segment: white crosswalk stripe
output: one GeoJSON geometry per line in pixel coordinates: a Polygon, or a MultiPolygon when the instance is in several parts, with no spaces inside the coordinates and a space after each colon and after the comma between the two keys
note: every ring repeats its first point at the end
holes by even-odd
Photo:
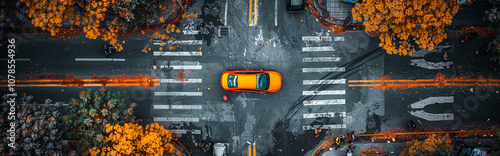
{"type": "Polygon", "coordinates": [[[199,122],[199,118],[195,118],[181,117],[153,117],[153,121],[156,122],[199,122]]]}
{"type": "Polygon", "coordinates": [[[202,56],[202,52],[200,51],[154,51],[153,54],[155,56],[202,56]]]}
{"type": "Polygon", "coordinates": [[[200,135],[201,134],[201,130],[196,130],[198,129],[193,130],[179,129],[168,129],[169,132],[179,134],[187,134],[189,132],[192,134],[200,135]]]}
{"type": "Polygon", "coordinates": [[[328,84],[344,84],[346,83],[346,79],[336,79],[332,80],[303,80],[303,85],[311,85],[328,84]]]}
{"type": "Polygon", "coordinates": [[[346,128],[346,124],[333,124],[329,125],[319,125],[307,126],[303,126],[303,130],[309,130],[320,129],[318,128],[323,129],[337,129],[346,128]]]}
{"type": "Polygon", "coordinates": [[[304,73],[309,72],[344,72],[345,70],[345,68],[343,67],[324,67],[322,68],[302,68],[302,70],[304,73]]]}
{"type": "Polygon", "coordinates": [[[202,109],[202,105],[171,105],[171,109],[202,109]]]}
{"type": "Polygon", "coordinates": [[[170,109],[170,106],[168,105],[153,105],[153,109],[170,109]]]}
{"type": "Polygon", "coordinates": [[[302,36],[302,41],[312,41],[316,42],[325,41],[332,41],[332,37],[330,36],[302,36]]]}
{"type": "Polygon", "coordinates": [[[184,35],[196,35],[200,33],[202,31],[198,30],[184,30],[182,31],[184,35]]]}
{"type": "Polygon", "coordinates": [[[202,96],[202,92],[154,92],[154,96],[202,96]]]}
{"type": "Polygon", "coordinates": [[[177,40],[164,42],[160,40],[155,40],[153,44],[156,45],[161,45],[163,43],[165,45],[169,44],[176,45],[200,45],[202,44],[202,40],[177,40]]]}
{"type": "Polygon", "coordinates": [[[303,118],[320,118],[324,117],[328,118],[339,117],[344,117],[346,116],[346,112],[328,112],[326,113],[317,113],[303,114],[303,118]]]}
{"type": "Polygon", "coordinates": [[[303,105],[306,106],[324,105],[341,105],[345,104],[345,99],[333,99],[331,100],[315,100],[303,101],[303,105]]]}
{"type": "Polygon", "coordinates": [[[190,70],[200,70],[202,69],[202,65],[169,65],[171,66],[165,65],[160,65],[160,69],[167,68],[171,68],[175,70],[185,70],[183,69],[190,70]]]}
{"type": "Polygon", "coordinates": [[[341,60],[340,57],[313,57],[311,58],[304,58],[303,57],[302,62],[339,62],[341,60]]]}
{"type": "Polygon", "coordinates": [[[202,105],[153,105],[153,108],[156,109],[187,109],[185,110],[194,109],[202,109],[202,105]]]}
{"type": "Polygon", "coordinates": [[[333,47],[329,46],[324,46],[320,47],[302,47],[302,51],[305,52],[320,52],[331,51],[335,51],[335,49],[333,47]]]}
{"type": "Polygon", "coordinates": [[[340,37],[336,37],[335,36],[334,41],[345,41],[344,37],[342,36],[340,37]]]}
{"type": "Polygon", "coordinates": [[[324,90],[320,91],[303,91],[303,95],[343,95],[345,94],[345,90],[324,90]]]}
{"type": "Polygon", "coordinates": [[[160,83],[202,83],[202,79],[160,79],[160,83]]]}

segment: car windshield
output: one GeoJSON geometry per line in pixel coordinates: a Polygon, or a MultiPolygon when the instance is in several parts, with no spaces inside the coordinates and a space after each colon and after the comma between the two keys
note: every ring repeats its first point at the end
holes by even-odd
{"type": "Polygon", "coordinates": [[[303,4],[303,0],[291,0],[291,5],[296,6],[302,6],[303,4]]]}
{"type": "Polygon", "coordinates": [[[269,88],[269,74],[265,73],[267,74],[263,74],[257,75],[257,87],[256,87],[257,89],[266,90],[269,88]]]}
{"type": "Polygon", "coordinates": [[[233,75],[228,75],[228,81],[227,79],[228,87],[231,88],[236,88],[237,86],[238,79],[236,78],[239,76],[233,75]]]}

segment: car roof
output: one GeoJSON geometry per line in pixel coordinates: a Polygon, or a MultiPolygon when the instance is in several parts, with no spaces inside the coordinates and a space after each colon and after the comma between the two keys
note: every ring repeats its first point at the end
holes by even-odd
{"type": "Polygon", "coordinates": [[[257,85],[257,79],[256,75],[250,75],[242,74],[238,74],[238,88],[243,89],[255,89],[257,85]]]}

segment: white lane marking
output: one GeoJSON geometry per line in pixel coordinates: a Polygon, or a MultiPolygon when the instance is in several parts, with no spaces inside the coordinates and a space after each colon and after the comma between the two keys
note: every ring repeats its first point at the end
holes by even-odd
{"type": "Polygon", "coordinates": [[[332,41],[332,37],[330,36],[302,36],[302,41],[312,41],[316,42],[325,41],[332,41]]]}
{"type": "Polygon", "coordinates": [[[327,67],[323,68],[302,68],[302,71],[305,72],[344,72],[345,70],[345,68],[343,67],[327,67]]]}
{"type": "Polygon", "coordinates": [[[345,84],[346,80],[347,79],[335,79],[331,80],[303,80],[303,85],[311,85],[328,84],[345,84]]]}
{"type": "Polygon", "coordinates": [[[224,26],[227,26],[227,17],[228,3],[229,0],[226,0],[225,9],[224,22],[224,26]]]}
{"type": "Polygon", "coordinates": [[[125,58],[75,58],[75,61],[125,61],[125,58]]]}
{"type": "Polygon", "coordinates": [[[181,52],[179,51],[180,52],[168,51],[154,51],[153,54],[155,56],[202,56],[202,52],[200,51],[181,52]]]}
{"type": "Polygon", "coordinates": [[[154,92],[154,96],[202,96],[202,92],[154,92]]]}
{"type": "MultiPolygon", "coordinates": [[[[30,61],[30,58],[14,58],[15,61],[30,61]]],[[[10,58],[0,58],[0,61],[5,61],[10,60],[10,58]]]]}
{"type": "Polygon", "coordinates": [[[171,105],[171,109],[202,109],[202,105],[171,105]]]}
{"type": "Polygon", "coordinates": [[[335,51],[335,49],[333,47],[329,46],[323,46],[319,47],[302,47],[302,51],[305,52],[313,52],[328,51],[335,51]]]}
{"type": "Polygon", "coordinates": [[[155,40],[154,43],[154,45],[159,45],[163,42],[164,45],[168,44],[171,43],[169,44],[184,45],[200,45],[202,44],[202,40],[179,40],[164,42],[160,40],[155,40]]]}
{"type": "Polygon", "coordinates": [[[278,6],[277,8],[278,4],[278,0],[275,0],[275,26],[277,26],[277,10],[278,6]]]}
{"type": "Polygon", "coordinates": [[[450,120],[454,120],[454,114],[452,113],[444,113],[438,114],[428,113],[422,110],[417,110],[419,111],[411,111],[410,114],[417,117],[430,121],[441,121],[450,120]]]}
{"type": "Polygon", "coordinates": [[[304,58],[303,57],[302,62],[338,62],[342,59],[339,57],[310,57],[308,58],[304,58]]]}
{"type": "Polygon", "coordinates": [[[169,105],[153,105],[154,107],[154,109],[170,109],[169,105]]]}
{"type": "Polygon", "coordinates": [[[323,129],[335,129],[346,128],[346,124],[333,124],[331,125],[319,125],[307,126],[303,126],[303,130],[311,130],[320,128],[323,129]]]}
{"type": "Polygon", "coordinates": [[[169,66],[165,65],[160,65],[160,69],[167,68],[173,68],[175,70],[181,70],[185,69],[190,70],[200,70],[202,69],[202,65],[173,65],[169,66]]]}
{"type": "Polygon", "coordinates": [[[179,79],[160,79],[160,83],[202,83],[202,79],[181,79],[183,80],[179,79]]]}
{"type": "Polygon", "coordinates": [[[343,36],[341,37],[336,37],[335,36],[334,41],[345,41],[344,37],[343,36]]]}
{"type": "Polygon", "coordinates": [[[191,134],[201,135],[199,134],[201,134],[201,130],[192,130],[176,129],[168,129],[169,132],[179,134],[187,134],[187,132],[191,132],[191,134]]]}
{"type": "Polygon", "coordinates": [[[411,108],[414,109],[423,108],[427,105],[435,104],[452,103],[454,102],[454,97],[452,96],[443,96],[439,97],[430,97],[423,100],[421,100],[410,105],[411,108]]]}
{"type": "Polygon", "coordinates": [[[327,113],[317,113],[303,114],[303,118],[318,118],[325,117],[329,118],[340,117],[344,117],[346,116],[346,112],[329,112],[327,113]]]}
{"type": "Polygon", "coordinates": [[[200,33],[202,31],[198,30],[183,30],[183,34],[186,35],[196,35],[200,33]]]}
{"type": "Polygon", "coordinates": [[[343,95],[345,94],[345,90],[324,90],[320,91],[303,91],[303,95],[343,95]]]}
{"type": "Polygon", "coordinates": [[[333,99],[331,100],[315,100],[303,101],[303,105],[306,106],[323,105],[340,105],[345,104],[345,99],[333,99]]]}
{"type": "Polygon", "coordinates": [[[153,117],[153,121],[156,122],[168,121],[169,122],[199,122],[199,118],[195,118],[179,117],[153,117]]]}

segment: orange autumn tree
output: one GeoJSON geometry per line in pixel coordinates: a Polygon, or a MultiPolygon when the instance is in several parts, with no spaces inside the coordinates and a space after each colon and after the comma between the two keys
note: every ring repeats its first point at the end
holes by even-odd
{"type": "Polygon", "coordinates": [[[90,39],[95,39],[99,37],[106,41],[110,41],[110,44],[116,47],[117,51],[121,51],[123,49],[121,45],[117,40],[118,36],[122,32],[118,25],[118,20],[115,19],[109,26],[105,26],[104,22],[105,20],[105,14],[107,10],[120,5],[126,5],[137,2],[134,0],[124,1],[118,0],[19,0],[25,3],[28,8],[26,12],[31,19],[31,23],[36,27],[38,27],[45,31],[49,31],[51,36],[58,36],[59,28],[63,26],[64,20],[77,26],[83,26],[83,31],[85,32],[85,36],[90,39]]]}
{"type": "Polygon", "coordinates": [[[388,54],[411,55],[415,50],[413,43],[417,44],[420,48],[432,50],[434,46],[438,44],[447,37],[443,27],[452,23],[453,16],[458,12],[459,6],[455,0],[367,0],[356,4],[352,11],[353,18],[359,21],[366,19],[370,21],[364,22],[365,28],[365,32],[378,34],[381,41],[379,46],[385,49],[388,54]],[[414,37],[416,40],[412,41],[414,37]]]}
{"type": "Polygon", "coordinates": [[[114,7],[118,7],[120,5],[126,5],[130,3],[135,3],[136,0],[123,1],[115,0],[81,0],[78,4],[79,7],[84,8],[84,16],[76,15],[76,20],[77,18],[76,24],[86,24],[83,29],[86,34],[85,36],[91,39],[95,39],[98,37],[102,37],[102,39],[106,41],[110,41],[111,45],[115,46],[116,50],[119,51],[123,50],[121,43],[117,41],[119,36],[123,32],[120,28],[118,18],[114,18],[110,25],[106,27],[101,27],[105,20],[106,11],[114,7]]]}
{"type": "Polygon", "coordinates": [[[74,0],[19,0],[24,3],[28,8],[26,12],[31,19],[31,23],[36,27],[38,27],[45,31],[49,31],[52,36],[55,36],[59,31],[59,27],[62,27],[64,19],[69,19],[73,12],[73,7],[76,1],[74,0]]]}
{"type": "Polygon", "coordinates": [[[438,155],[446,155],[451,154],[453,153],[453,149],[449,135],[435,136],[437,135],[431,135],[430,137],[426,139],[422,142],[417,140],[407,141],[406,146],[400,154],[400,156],[417,155],[423,155],[427,156],[438,155]]]}
{"type": "MultiPolygon", "coordinates": [[[[106,124],[106,130],[107,136],[102,140],[106,142],[102,148],[95,147],[89,150],[89,152],[92,156],[117,155],[173,155],[175,151],[175,147],[172,143],[173,135],[169,131],[165,129],[157,123],[153,123],[149,125],[144,128],[140,125],[136,123],[126,123],[122,126],[118,124],[113,126],[114,125],[106,124]]],[[[180,155],[181,153],[177,151],[176,155],[180,155]]]]}

